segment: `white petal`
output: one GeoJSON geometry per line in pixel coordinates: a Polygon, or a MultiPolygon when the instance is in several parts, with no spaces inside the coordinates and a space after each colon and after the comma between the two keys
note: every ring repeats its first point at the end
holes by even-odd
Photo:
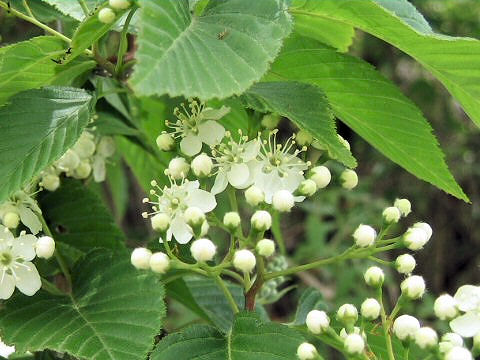
{"type": "Polygon", "coordinates": [[[14,237],[10,230],[6,227],[2,225],[0,225],[0,239],[6,240],[4,242],[0,242],[0,249],[2,245],[7,246],[13,241],[14,237]]]}
{"type": "Polygon", "coordinates": [[[105,160],[106,159],[101,156],[95,156],[93,162],[92,166],[93,170],[93,177],[95,182],[102,182],[105,180],[106,176],[106,169],[105,160]]]}
{"type": "Polygon", "coordinates": [[[286,191],[287,190],[293,192],[297,189],[302,181],[306,179],[304,177],[298,170],[294,170],[289,172],[288,172],[286,177],[282,178],[282,185],[286,191]]]}
{"type": "Polygon", "coordinates": [[[42,225],[36,214],[29,208],[22,204],[21,203],[18,207],[20,218],[22,223],[30,229],[31,233],[35,235],[36,234],[42,230],[42,225]]]}
{"type": "Polygon", "coordinates": [[[464,285],[459,288],[455,294],[454,298],[457,302],[458,307],[460,310],[465,312],[477,309],[480,305],[480,287],[471,285],[464,285]]]}
{"type": "Polygon", "coordinates": [[[3,277],[3,281],[2,279],[2,275],[0,275],[0,299],[7,299],[11,297],[14,291],[15,287],[15,282],[14,277],[8,274],[4,274],[3,277]]]}
{"type": "Polygon", "coordinates": [[[242,185],[247,182],[250,176],[250,173],[249,168],[246,164],[242,163],[238,164],[233,164],[230,169],[227,173],[227,177],[229,182],[233,187],[238,188],[242,188],[242,185]]]}
{"type": "Polygon", "coordinates": [[[181,150],[185,155],[189,156],[193,156],[197,154],[201,151],[202,146],[202,142],[200,138],[197,136],[193,134],[189,134],[181,140],[180,145],[181,150]]]}
{"type": "Polygon", "coordinates": [[[210,146],[216,145],[216,144],[220,143],[224,136],[225,132],[225,128],[217,122],[212,120],[208,120],[198,126],[199,132],[199,136],[203,142],[210,146]]]}
{"type": "Polygon", "coordinates": [[[472,337],[479,333],[480,329],[480,317],[477,313],[473,312],[468,312],[463,315],[458,317],[450,322],[450,326],[453,331],[463,337],[472,337]]]}
{"type": "Polygon", "coordinates": [[[216,177],[215,180],[214,184],[211,190],[211,193],[214,195],[218,194],[224,191],[228,184],[228,181],[226,176],[225,173],[221,172],[219,172],[216,177]]]}
{"type": "Polygon", "coordinates": [[[16,280],[16,287],[24,294],[28,296],[33,296],[41,287],[41,281],[40,276],[34,264],[30,262],[26,262],[19,266],[15,266],[16,280]]]}
{"type": "Polygon", "coordinates": [[[186,204],[189,206],[197,207],[201,209],[205,213],[212,211],[216,207],[217,203],[214,195],[207,191],[199,189],[194,189],[189,192],[189,196],[186,200],[186,204]]]}
{"type": "Polygon", "coordinates": [[[13,253],[22,257],[25,261],[29,261],[33,260],[36,254],[35,251],[35,245],[38,239],[34,235],[28,234],[26,235],[21,235],[16,239],[12,241],[13,249],[13,253]]]}
{"type": "Polygon", "coordinates": [[[179,216],[177,216],[172,220],[170,228],[176,241],[181,244],[185,244],[189,242],[193,235],[192,234],[190,230],[190,228],[186,223],[183,217],[179,216]]]}
{"type": "Polygon", "coordinates": [[[259,153],[260,149],[260,142],[257,140],[253,140],[245,144],[245,150],[242,156],[242,159],[246,162],[247,162],[256,158],[259,153]]]}
{"type": "Polygon", "coordinates": [[[226,106],[223,105],[220,109],[208,108],[208,107],[203,110],[201,114],[203,119],[218,120],[230,112],[230,108],[226,106]]]}

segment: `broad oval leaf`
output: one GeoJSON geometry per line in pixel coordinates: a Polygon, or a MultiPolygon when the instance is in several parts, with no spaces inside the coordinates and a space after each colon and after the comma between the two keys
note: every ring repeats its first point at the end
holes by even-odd
{"type": "Polygon", "coordinates": [[[200,16],[192,15],[189,8],[189,0],[166,1],[158,0],[141,2],[140,27],[138,38],[137,64],[130,83],[139,95],[167,94],[174,96],[196,97],[207,99],[215,97],[222,98],[241,93],[266,72],[269,64],[275,57],[280,49],[283,39],[289,34],[291,27],[291,19],[286,9],[284,0],[269,0],[255,1],[233,0],[210,1],[200,16]]]}
{"type": "Polygon", "coordinates": [[[324,0],[320,1],[312,0],[295,0],[290,11],[311,22],[320,19],[319,26],[326,20],[339,21],[367,32],[393,45],[413,57],[441,81],[450,92],[462,105],[466,112],[476,124],[480,126],[480,54],[480,40],[468,38],[456,38],[433,33],[430,27],[421,14],[406,0],[389,1],[385,0],[324,0]]]}
{"type": "Polygon", "coordinates": [[[62,87],[47,87],[42,89],[25,91],[12,97],[10,103],[0,108],[0,170],[2,174],[0,181],[0,201],[4,200],[11,194],[22,187],[48,165],[59,158],[63,153],[75,143],[90,119],[94,101],[90,94],[81,89],[62,87]]]}
{"type": "Polygon", "coordinates": [[[276,323],[262,323],[255,314],[243,312],[236,315],[231,331],[225,336],[213,328],[205,326],[194,326],[187,329],[182,332],[173,334],[162,340],[152,354],[151,360],[262,360],[290,360],[295,358],[298,345],[303,342],[303,337],[296,331],[286,326],[276,323]]]}
{"type": "MultiPolygon", "coordinates": [[[[45,2],[55,7],[59,11],[65,15],[69,16],[76,20],[81,21],[85,18],[84,12],[78,1],[53,0],[42,0],[45,2]]],[[[101,0],[85,0],[85,3],[88,9],[92,11],[103,1],[101,0]]]]}
{"type": "Polygon", "coordinates": [[[417,107],[392,83],[364,61],[338,52],[313,40],[299,37],[290,37],[282,52],[276,60],[266,79],[279,81],[292,80],[301,81],[317,85],[325,92],[336,116],[386,156],[416,176],[463,200],[469,200],[451,174],[445,162],[443,154],[428,122],[417,107]]]}
{"type": "Polygon", "coordinates": [[[82,359],[97,360],[144,360],[151,349],[156,335],[160,332],[165,311],[163,299],[165,291],[153,275],[136,271],[130,263],[128,255],[113,254],[105,250],[96,250],[86,255],[85,259],[78,263],[73,272],[73,294],[62,296],[54,296],[42,291],[31,297],[18,295],[6,302],[0,314],[0,326],[2,330],[2,337],[7,343],[14,344],[18,352],[42,350],[46,348],[61,352],[66,352],[82,359]]]}

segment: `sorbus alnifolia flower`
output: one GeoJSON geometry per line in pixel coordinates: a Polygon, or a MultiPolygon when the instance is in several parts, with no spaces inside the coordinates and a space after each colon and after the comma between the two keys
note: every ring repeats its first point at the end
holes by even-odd
{"type": "Polygon", "coordinates": [[[438,336],[436,332],[432,328],[428,327],[421,327],[415,334],[415,343],[422,349],[427,349],[432,348],[436,346],[438,342],[438,336]]]}
{"type": "Polygon", "coordinates": [[[255,256],[251,251],[246,249],[241,249],[243,250],[237,250],[234,255],[233,262],[233,264],[236,269],[241,271],[245,273],[250,273],[254,268],[256,264],[256,260],[255,256]]]}
{"type": "Polygon", "coordinates": [[[156,252],[151,255],[149,263],[150,267],[151,270],[156,273],[164,274],[168,269],[170,264],[170,260],[168,256],[165,253],[161,252],[156,252]]]}
{"type": "Polygon", "coordinates": [[[404,235],[404,236],[403,240],[406,247],[411,250],[415,251],[421,249],[426,244],[428,240],[428,236],[427,234],[422,228],[418,227],[412,227],[407,230],[407,231],[404,235]]]}
{"type": "Polygon", "coordinates": [[[314,181],[319,189],[325,188],[330,182],[331,180],[331,174],[329,169],[325,166],[317,166],[311,169],[311,174],[309,178],[310,179],[314,181]]]}
{"type": "Polygon", "coordinates": [[[272,256],[275,251],[275,242],[269,239],[262,239],[257,243],[256,248],[257,253],[262,256],[267,257],[272,256]]]}
{"type": "Polygon", "coordinates": [[[134,249],[131,255],[131,262],[132,264],[135,268],[144,270],[150,268],[150,259],[152,255],[152,253],[149,249],[140,247],[141,248],[138,248],[134,249]]]}
{"type": "Polygon", "coordinates": [[[317,351],[315,347],[312,344],[304,342],[305,343],[300,344],[297,350],[297,355],[300,360],[310,360],[314,359],[317,355],[317,351]]]}
{"type": "Polygon", "coordinates": [[[365,346],[365,342],[361,335],[352,333],[353,334],[348,334],[344,341],[344,346],[345,350],[347,353],[352,355],[357,354],[361,354],[364,350],[365,346]]]}
{"type": "Polygon", "coordinates": [[[54,174],[50,174],[46,173],[48,174],[43,175],[39,184],[40,186],[49,191],[53,191],[57,190],[60,185],[60,179],[58,175],[54,174]]]}
{"type": "Polygon", "coordinates": [[[427,237],[426,241],[428,242],[430,239],[433,233],[433,231],[431,227],[428,223],[422,222],[418,222],[413,225],[413,228],[420,228],[426,232],[427,237]]]}
{"type": "Polygon", "coordinates": [[[368,268],[364,274],[364,278],[367,285],[374,287],[380,287],[383,285],[384,279],[384,273],[382,269],[376,266],[371,266],[373,267],[368,268]]]}
{"type": "Polygon", "coordinates": [[[397,207],[401,214],[401,215],[405,217],[406,216],[411,212],[411,204],[409,200],[407,199],[396,199],[394,203],[394,206],[397,207]]]}
{"type": "Polygon", "coordinates": [[[401,315],[394,321],[393,328],[393,332],[399,339],[403,341],[408,340],[413,340],[416,333],[420,328],[420,324],[418,320],[414,317],[409,315],[401,315]]]}
{"type": "Polygon", "coordinates": [[[186,177],[190,169],[190,166],[184,158],[180,157],[177,157],[172,159],[169,163],[168,168],[168,173],[174,180],[178,180],[186,177]]]}
{"type": "Polygon", "coordinates": [[[130,1],[128,0],[109,0],[109,7],[110,5],[113,9],[122,10],[126,9],[130,7],[130,1]]]}
{"type": "Polygon", "coordinates": [[[207,155],[203,153],[199,155],[198,155],[192,160],[191,167],[194,174],[198,177],[204,177],[209,176],[211,172],[213,167],[213,163],[211,158],[207,155]]]}
{"type": "Polygon", "coordinates": [[[443,294],[436,299],[434,303],[434,312],[437,317],[441,320],[450,320],[456,317],[458,314],[457,302],[453,297],[448,294],[443,294]]]}
{"type": "Polygon", "coordinates": [[[375,241],[377,235],[375,230],[370,226],[361,224],[357,228],[353,234],[353,237],[356,245],[360,247],[367,247],[373,245],[375,241]]]}
{"type": "Polygon", "coordinates": [[[400,220],[401,214],[400,210],[396,207],[392,206],[393,207],[389,207],[385,208],[382,214],[385,223],[390,224],[396,223],[400,220]]]}
{"type": "Polygon", "coordinates": [[[212,241],[208,239],[198,239],[193,242],[190,248],[191,253],[194,259],[198,262],[204,262],[209,261],[213,259],[216,253],[216,247],[212,241]]]}
{"type": "Polygon", "coordinates": [[[165,132],[161,133],[156,139],[156,143],[159,149],[163,151],[169,151],[173,150],[175,145],[175,141],[173,137],[169,134],[165,132]]]}
{"type": "Polygon", "coordinates": [[[265,198],[264,192],[258,187],[254,185],[250,186],[245,192],[245,197],[248,204],[254,207],[258,206],[260,203],[264,202],[265,198]]]}
{"type": "Polygon", "coordinates": [[[55,243],[54,239],[48,236],[41,236],[37,241],[35,245],[35,249],[37,257],[41,258],[48,259],[52,257],[55,251],[55,243]]]}
{"type": "Polygon", "coordinates": [[[341,306],[340,307],[337,312],[337,319],[346,325],[349,324],[353,324],[357,321],[358,317],[358,311],[356,307],[354,305],[350,304],[345,304],[341,306]]]}
{"type": "Polygon", "coordinates": [[[273,206],[275,210],[282,212],[289,212],[292,208],[294,205],[294,197],[292,193],[290,191],[286,190],[279,190],[273,194],[272,203],[273,206]]]}
{"type": "Polygon", "coordinates": [[[361,315],[365,318],[369,320],[374,320],[378,318],[380,314],[381,308],[380,304],[379,303],[376,299],[372,298],[368,298],[362,303],[361,308],[361,315]]]}
{"type": "Polygon", "coordinates": [[[340,178],[342,185],[345,189],[351,190],[357,186],[358,184],[358,176],[354,170],[349,169],[345,169],[340,176],[340,178]]]}
{"type": "Polygon", "coordinates": [[[307,314],[306,321],[307,328],[314,334],[320,334],[328,329],[330,325],[330,320],[328,316],[325,311],[313,310],[307,314]]]}
{"type": "Polygon", "coordinates": [[[414,275],[407,278],[401,283],[401,287],[402,293],[408,298],[413,300],[418,299],[422,297],[425,291],[426,286],[423,277],[416,275],[414,275]]]}
{"type": "Polygon", "coordinates": [[[192,206],[193,207],[188,207],[184,212],[184,217],[187,224],[193,228],[197,228],[201,226],[204,222],[206,218],[204,213],[200,208],[192,206]]]}
{"type": "Polygon", "coordinates": [[[238,213],[239,212],[228,212],[224,215],[223,222],[223,223],[228,229],[233,230],[237,229],[240,225],[241,221],[241,219],[238,213]]]}
{"type": "Polygon", "coordinates": [[[414,269],[416,265],[416,262],[414,257],[409,254],[402,254],[396,258],[395,265],[396,268],[399,273],[404,274],[411,274],[414,269]]]}
{"type": "Polygon", "coordinates": [[[103,8],[98,12],[98,17],[99,21],[105,24],[110,24],[114,21],[116,17],[115,13],[111,8],[107,7],[103,8]]]}
{"type": "Polygon", "coordinates": [[[251,220],[251,224],[254,230],[260,232],[268,230],[271,227],[272,223],[272,219],[270,214],[266,211],[262,210],[258,210],[252,215],[251,220]]]}

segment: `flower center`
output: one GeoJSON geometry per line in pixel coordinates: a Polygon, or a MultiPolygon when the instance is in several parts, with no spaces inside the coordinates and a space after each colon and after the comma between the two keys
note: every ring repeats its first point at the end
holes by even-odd
{"type": "Polygon", "coordinates": [[[4,252],[0,253],[0,264],[5,265],[3,266],[8,266],[13,262],[13,258],[11,254],[7,252],[4,252]]]}

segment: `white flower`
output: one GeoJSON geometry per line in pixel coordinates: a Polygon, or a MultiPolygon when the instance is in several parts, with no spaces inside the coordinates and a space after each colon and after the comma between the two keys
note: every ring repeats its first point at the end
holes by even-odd
{"type": "Polygon", "coordinates": [[[414,317],[409,315],[401,315],[394,321],[393,328],[393,333],[402,341],[406,340],[410,340],[414,339],[415,334],[420,328],[420,324],[418,320],[414,317]]]}
{"type": "Polygon", "coordinates": [[[162,213],[167,214],[171,220],[166,236],[169,242],[173,236],[179,244],[187,244],[193,236],[192,231],[185,218],[185,210],[190,207],[196,207],[205,213],[212,211],[217,205],[214,195],[206,191],[199,188],[199,182],[185,180],[178,184],[172,180],[170,187],[165,186],[162,190],[154,180],[152,184],[156,189],[151,189],[151,194],[157,197],[157,201],[151,201],[154,211],[151,215],[162,213]]]}
{"type": "Polygon", "coordinates": [[[234,267],[238,270],[243,271],[241,272],[247,273],[251,272],[254,268],[256,264],[256,259],[254,254],[250,251],[246,249],[241,249],[243,250],[237,250],[234,255],[233,262],[234,267]]]}
{"type": "Polygon", "coordinates": [[[330,182],[331,180],[331,174],[329,169],[325,166],[317,166],[311,169],[311,174],[309,178],[314,181],[319,189],[325,188],[330,182]]]}
{"type": "Polygon", "coordinates": [[[382,269],[376,266],[371,266],[373,267],[368,268],[364,274],[364,279],[367,285],[374,287],[379,287],[383,285],[384,279],[384,273],[382,269]]]}
{"type": "Polygon", "coordinates": [[[401,284],[401,288],[402,294],[404,294],[407,298],[412,299],[418,299],[422,297],[425,291],[426,286],[423,277],[416,275],[412,275],[405,279],[401,284]]]}
{"type": "Polygon", "coordinates": [[[405,199],[396,199],[394,203],[394,206],[398,208],[398,209],[404,217],[408,215],[411,211],[411,204],[409,200],[404,198],[405,199]]]}
{"type": "Polygon", "coordinates": [[[365,342],[361,335],[352,333],[353,334],[348,334],[344,341],[344,347],[347,353],[350,354],[361,354],[364,350],[365,346],[365,342]]]}
{"type": "Polygon", "coordinates": [[[190,169],[190,165],[187,162],[183,157],[175,157],[169,162],[168,169],[168,175],[169,175],[175,180],[179,180],[183,178],[186,178],[190,169]]]}
{"type": "Polygon", "coordinates": [[[209,175],[211,173],[213,165],[212,159],[207,155],[203,153],[199,155],[198,155],[192,160],[191,167],[194,174],[199,177],[205,177],[209,175]]]}
{"type": "Polygon", "coordinates": [[[269,239],[262,239],[257,243],[256,248],[257,253],[262,256],[267,257],[272,256],[275,251],[275,242],[269,239]]]}
{"type": "Polygon", "coordinates": [[[272,224],[272,220],[271,215],[266,211],[262,210],[258,210],[252,215],[251,220],[251,224],[254,230],[261,232],[270,229],[270,228],[272,224]]]}
{"type": "Polygon", "coordinates": [[[79,165],[73,172],[72,176],[77,179],[85,179],[90,175],[92,171],[92,167],[90,164],[89,160],[82,160],[79,165]]]}
{"type": "Polygon", "coordinates": [[[216,253],[216,247],[212,241],[208,239],[198,239],[193,242],[190,248],[191,253],[194,259],[198,262],[204,262],[209,261],[213,259],[216,253]]]}
{"type": "Polygon", "coordinates": [[[398,222],[401,216],[401,214],[400,210],[396,207],[392,206],[393,207],[389,207],[385,208],[382,214],[384,220],[387,224],[391,224],[396,223],[398,222]]]}
{"type": "Polygon", "coordinates": [[[224,214],[223,223],[228,229],[233,230],[237,229],[240,225],[241,221],[241,219],[238,213],[239,212],[228,212],[224,214]]]}
{"type": "Polygon", "coordinates": [[[410,274],[414,269],[416,265],[416,262],[414,257],[409,254],[402,254],[396,258],[395,265],[396,268],[399,273],[404,274],[410,274]]]}
{"type": "Polygon", "coordinates": [[[0,338],[0,356],[7,358],[16,351],[14,346],[10,346],[6,345],[0,338]]]}
{"type": "Polygon", "coordinates": [[[172,151],[175,145],[175,141],[173,137],[169,134],[165,132],[162,132],[156,139],[156,143],[159,149],[163,151],[172,151]]]}
{"type": "Polygon", "coordinates": [[[31,261],[35,258],[35,245],[37,238],[30,234],[21,234],[18,238],[14,238],[13,234],[5,227],[0,225],[0,299],[7,299],[11,297],[16,286],[24,295],[33,296],[41,287],[41,281],[40,276],[35,266],[31,261]]]}
{"type": "Polygon", "coordinates": [[[252,184],[245,192],[245,198],[248,204],[254,207],[258,206],[261,203],[265,200],[265,195],[262,189],[253,185],[252,184]]]}
{"type": "Polygon", "coordinates": [[[131,5],[129,0],[109,0],[109,6],[110,6],[114,9],[122,10],[127,9],[131,6],[129,5],[131,5]]]}
{"type": "Polygon", "coordinates": [[[353,237],[356,245],[360,247],[367,247],[373,245],[375,241],[376,236],[377,236],[376,232],[371,226],[367,225],[360,224],[357,228],[353,234],[353,237]]]}
{"type": "Polygon", "coordinates": [[[280,212],[289,212],[292,208],[294,205],[295,201],[294,197],[290,191],[286,190],[279,190],[273,194],[272,203],[274,209],[280,212]]]}
{"type": "Polygon", "coordinates": [[[330,324],[330,320],[328,316],[325,311],[313,310],[307,314],[306,319],[306,324],[309,331],[315,334],[319,334],[323,332],[328,328],[330,324]]]}
{"type": "Polygon", "coordinates": [[[471,352],[467,349],[463,347],[454,347],[448,351],[445,356],[445,360],[473,360],[473,358],[471,352]]]}
{"type": "Polygon", "coordinates": [[[39,184],[40,186],[49,191],[55,191],[60,185],[60,180],[59,176],[54,173],[45,173],[43,174],[42,175],[41,180],[39,184]]]}
{"type": "Polygon", "coordinates": [[[131,255],[131,263],[135,268],[144,270],[150,268],[150,259],[152,255],[152,253],[149,249],[140,247],[141,248],[138,248],[134,249],[131,255]]]}
{"type": "Polygon", "coordinates": [[[345,169],[340,176],[340,178],[342,185],[345,189],[351,190],[357,186],[358,184],[358,176],[354,170],[349,169],[345,169]]]}
{"type": "Polygon", "coordinates": [[[450,326],[453,331],[463,337],[472,337],[480,332],[480,287],[471,285],[464,285],[459,288],[454,296],[455,301],[459,310],[466,313],[450,321],[450,326]]]}
{"type": "Polygon", "coordinates": [[[317,351],[315,347],[312,344],[304,342],[305,343],[300,344],[297,350],[297,355],[300,360],[310,360],[314,359],[317,355],[317,351]]]}
{"type": "Polygon", "coordinates": [[[374,320],[378,318],[380,314],[381,308],[380,304],[379,303],[376,299],[372,298],[368,298],[362,303],[361,308],[361,315],[365,318],[369,320],[374,320]]]}
{"type": "Polygon", "coordinates": [[[75,169],[80,163],[80,158],[76,152],[71,149],[69,149],[64,153],[60,159],[55,162],[54,165],[59,169],[67,173],[72,173],[75,169]]]}
{"type": "MultiPolygon", "coordinates": [[[[265,196],[265,200],[269,205],[272,201],[273,194],[280,190],[288,190],[293,194],[304,179],[304,172],[310,164],[303,161],[297,155],[306,150],[305,146],[301,150],[295,149],[292,154],[291,150],[295,147],[294,135],[288,139],[285,144],[277,144],[276,136],[279,130],[275,130],[270,133],[268,140],[264,140],[261,144],[261,150],[258,156],[259,164],[254,171],[254,184],[264,192],[265,196]]],[[[303,197],[297,199],[297,201],[302,201],[303,197]]]]}
{"type": "Polygon", "coordinates": [[[180,148],[183,153],[188,156],[193,156],[201,152],[203,142],[211,147],[220,143],[224,136],[226,130],[217,121],[227,114],[230,110],[230,108],[223,106],[219,109],[214,109],[206,107],[203,103],[192,101],[189,105],[190,111],[188,111],[182,103],[183,113],[177,108],[173,111],[178,120],[174,123],[166,122],[166,125],[175,130],[171,135],[175,138],[179,137],[182,139],[180,143],[180,148]]]}
{"type": "Polygon", "coordinates": [[[90,157],[95,153],[96,147],[93,134],[87,131],[84,131],[79,138],[72,148],[72,149],[80,159],[86,159],[90,157]]]}
{"type": "Polygon", "coordinates": [[[337,312],[337,316],[338,320],[345,324],[350,323],[352,324],[356,322],[358,318],[358,311],[356,307],[354,305],[350,304],[345,304],[341,306],[340,307],[337,312]]]}
{"type": "Polygon", "coordinates": [[[106,24],[110,24],[114,21],[116,17],[115,13],[111,8],[107,7],[103,8],[98,12],[98,18],[100,22],[106,24]]]}
{"type": "Polygon", "coordinates": [[[404,236],[403,240],[406,247],[411,250],[415,251],[421,249],[428,241],[428,236],[426,232],[422,228],[418,227],[412,227],[407,230],[407,231],[404,235],[404,236]]]}
{"type": "Polygon", "coordinates": [[[215,162],[214,166],[217,170],[217,174],[212,189],[212,193],[217,194],[225,190],[228,184],[238,189],[245,189],[253,183],[255,170],[259,165],[256,159],[259,153],[260,147],[260,142],[256,139],[249,141],[247,136],[243,136],[240,130],[239,132],[240,138],[238,142],[233,139],[230,132],[226,132],[227,141],[216,146],[212,152],[215,162]]]}
{"type": "Polygon", "coordinates": [[[42,225],[39,219],[37,214],[41,214],[41,210],[38,205],[36,201],[29,195],[24,191],[17,191],[9,200],[3,203],[0,207],[0,218],[2,218],[2,222],[9,219],[4,219],[5,215],[9,213],[15,213],[19,216],[22,223],[29,229],[32,234],[36,235],[42,229],[42,225]]]}
{"type": "Polygon", "coordinates": [[[455,318],[458,314],[457,302],[453,297],[448,294],[443,294],[436,299],[434,303],[434,312],[437,317],[441,320],[449,320],[455,318]]]}
{"type": "Polygon", "coordinates": [[[170,264],[170,260],[168,256],[165,253],[161,252],[157,252],[152,254],[150,258],[149,263],[150,268],[153,272],[162,274],[166,272],[168,269],[170,264]]]}
{"type": "Polygon", "coordinates": [[[418,346],[422,349],[432,348],[436,346],[438,342],[438,336],[436,332],[432,328],[426,327],[421,327],[415,334],[415,341],[418,346]]]}
{"type": "Polygon", "coordinates": [[[54,239],[48,236],[43,236],[39,238],[38,239],[35,245],[35,249],[37,257],[41,258],[48,259],[52,257],[55,251],[55,243],[54,239]]]}
{"type": "Polygon", "coordinates": [[[450,327],[453,331],[461,336],[466,338],[475,336],[476,334],[480,332],[480,315],[478,311],[470,311],[454,319],[449,323],[450,327]]]}

